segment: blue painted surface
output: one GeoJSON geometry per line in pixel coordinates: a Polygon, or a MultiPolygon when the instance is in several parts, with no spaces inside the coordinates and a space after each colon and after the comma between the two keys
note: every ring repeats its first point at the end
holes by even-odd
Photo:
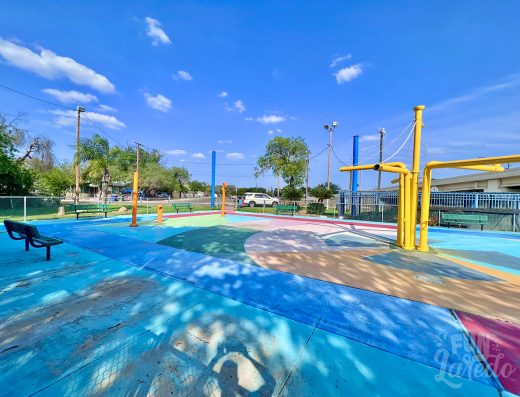
{"type": "MultiPolygon", "coordinates": [[[[60,228],[47,225],[44,230],[49,234],[59,236],[72,243],[114,259],[120,260],[138,267],[142,266],[154,271],[189,283],[195,286],[283,316],[299,322],[313,326],[321,319],[320,328],[393,353],[436,368],[442,364],[435,357],[436,352],[447,342],[443,338],[461,334],[458,325],[446,309],[363,290],[338,285],[259,267],[172,248],[117,235],[111,244],[106,243],[108,233],[82,227],[81,233],[69,233],[65,236],[60,228]]],[[[462,354],[467,350],[462,350],[460,355],[456,353],[447,358],[450,365],[469,360],[461,376],[470,376],[480,365],[474,357],[462,354]]],[[[485,374],[480,374],[476,380],[486,384],[492,384],[492,380],[485,374]]]]}

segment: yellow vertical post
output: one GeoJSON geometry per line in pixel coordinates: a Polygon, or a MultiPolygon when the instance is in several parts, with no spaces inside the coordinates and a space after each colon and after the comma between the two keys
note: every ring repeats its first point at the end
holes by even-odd
{"type": "Polygon", "coordinates": [[[225,199],[227,183],[225,181],[222,186],[222,211],[221,216],[224,217],[225,215],[225,199]]]}
{"type": "Polygon", "coordinates": [[[397,234],[396,245],[403,247],[404,245],[404,238],[403,233],[406,231],[403,227],[405,210],[404,206],[405,192],[405,178],[404,174],[399,174],[398,206],[397,223],[397,234]]]}
{"type": "Polygon", "coordinates": [[[138,173],[136,170],[134,173],[133,183],[132,202],[132,221],[130,227],[134,227],[138,226],[137,221],[137,216],[138,194],[138,173]]]}
{"type": "Polygon", "coordinates": [[[409,194],[411,195],[410,200],[410,207],[411,217],[409,220],[410,224],[409,226],[411,231],[413,232],[412,236],[412,245],[415,246],[416,234],[415,230],[417,222],[418,196],[418,184],[420,169],[421,139],[423,123],[422,113],[425,107],[424,105],[421,105],[414,107],[415,116],[414,137],[413,157],[411,177],[411,188],[409,194]]]}
{"type": "MultiPolygon", "coordinates": [[[[421,203],[420,231],[420,240],[418,250],[425,252],[429,251],[428,250],[428,237],[429,215],[430,202],[431,188],[431,179],[432,169],[428,167],[425,167],[423,174],[422,194],[421,203]]],[[[439,220],[438,220],[440,225],[440,218],[439,220]]]]}
{"type": "Polygon", "coordinates": [[[158,207],[158,214],[157,212],[158,216],[157,221],[158,223],[162,223],[163,221],[163,207],[164,206],[160,205],[158,207]]]}

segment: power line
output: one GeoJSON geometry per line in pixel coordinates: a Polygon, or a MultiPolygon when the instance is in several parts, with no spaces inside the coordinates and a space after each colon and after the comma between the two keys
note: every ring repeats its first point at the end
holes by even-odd
{"type": "Polygon", "coordinates": [[[391,159],[399,153],[404,146],[408,141],[412,135],[415,125],[415,123],[413,123],[413,125],[407,137],[403,143],[391,156],[384,160],[384,162],[386,162],[391,159]]]}
{"type": "Polygon", "coordinates": [[[324,152],[329,148],[328,144],[325,148],[318,153],[309,158],[309,160],[310,160],[318,156],[324,152]]]}
{"type": "Polygon", "coordinates": [[[16,93],[44,103],[57,107],[64,108],[64,109],[76,111],[76,109],[74,108],[59,104],[40,98],[34,96],[1,84],[0,83],[0,87],[11,91],[16,93]]]}

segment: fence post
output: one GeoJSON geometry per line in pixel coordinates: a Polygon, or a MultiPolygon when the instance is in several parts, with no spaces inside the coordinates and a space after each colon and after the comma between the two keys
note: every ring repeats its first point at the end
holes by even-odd
{"type": "Polygon", "coordinates": [[[24,196],[23,204],[24,206],[24,221],[27,221],[27,196],[24,196]]]}
{"type": "Polygon", "coordinates": [[[478,195],[479,197],[478,193],[475,193],[474,202],[474,208],[478,208],[478,195]]]}

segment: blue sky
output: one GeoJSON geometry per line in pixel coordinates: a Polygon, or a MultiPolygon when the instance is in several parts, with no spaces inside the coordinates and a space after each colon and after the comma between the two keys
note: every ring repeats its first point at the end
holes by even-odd
{"type": "MultiPolygon", "coordinates": [[[[377,159],[377,128],[386,128],[385,158],[395,152],[406,138],[414,104],[426,104],[423,161],[519,153],[520,141],[520,26],[516,20],[520,12],[519,1],[446,1],[428,2],[406,1],[240,1],[52,2],[3,0],[0,9],[0,84],[70,107],[84,104],[91,118],[115,144],[139,142],[165,151],[167,164],[187,166],[195,179],[210,181],[210,150],[218,151],[218,180],[243,186],[254,185],[253,166],[269,139],[276,135],[305,137],[314,155],[326,147],[328,139],[322,125],[336,120],[341,124],[334,134],[334,149],[341,161],[351,163],[352,135],[361,135],[361,162],[377,159]]],[[[0,89],[0,112],[9,115],[25,112],[24,126],[34,134],[45,134],[55,140],[58,159],[72,159],[74,127],[70,112],[0,89]]],[[[311,160],[310,185],[326,181],[327,152],[311,160]]],[[[332,180],[346,187],[348,176],[337,172],[342,163],[334,157],[332,180]]],[[[361,181],[362,189],[375,187],[376,173],[364,172],[361,181]]],[[[409,162],[411,139],[393,159],[409,162]]],[[[100,131],[84,119],[81,132],[86,137],[100,131]]],[[[275,186],[272,176],[259,177],[258,185],[275,186]]]]}

